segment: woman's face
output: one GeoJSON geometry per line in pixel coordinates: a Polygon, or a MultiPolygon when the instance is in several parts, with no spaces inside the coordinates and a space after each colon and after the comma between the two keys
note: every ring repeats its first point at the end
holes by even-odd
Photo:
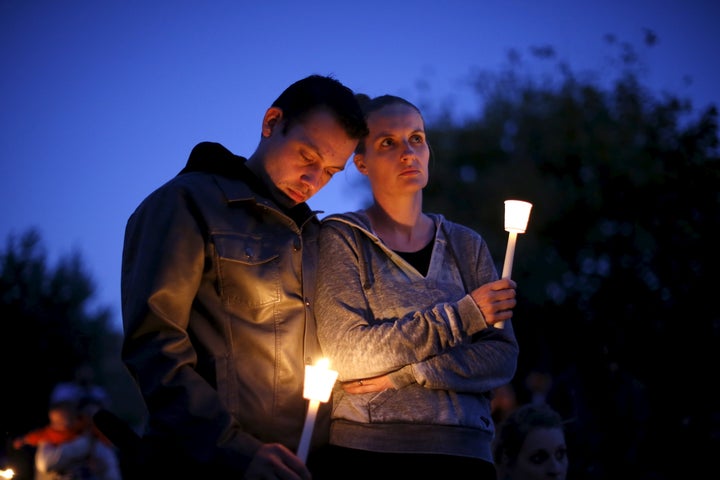
{"type": "Polygon", "coordinates": [[[430,153],[425,134],[423,117],[413,108],[403,104],[390,104],[370,114],[367,119],[369,134],[365,141],[366,150],[364,154],[355,154],[354,161],[359,171],[368,176],[374,195],[391,196],[417,192],[426,186],[428,181],[428,168],[430,153]]]}
{"type": "Polygon", "coordinates": [[[564,480],[567,474],[568,466],[568,459],[564,433],[561,428],[537,428],[529,432],[518,455],[515,465],[508,467],[511,480],[540,480],[553,479],[564,480]]]}

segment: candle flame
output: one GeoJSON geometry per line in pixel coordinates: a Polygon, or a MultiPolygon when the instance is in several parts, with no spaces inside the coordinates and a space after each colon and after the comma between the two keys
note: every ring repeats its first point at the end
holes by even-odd
{"type": "Polygon", "coordinates": [[[310,365],[305,365],[305,380],[303,397],[307,399],[318,400],[322,402],[327,402],[339,372],[329,369],[329,359],[323,357],[314,366],[310,365]]]}

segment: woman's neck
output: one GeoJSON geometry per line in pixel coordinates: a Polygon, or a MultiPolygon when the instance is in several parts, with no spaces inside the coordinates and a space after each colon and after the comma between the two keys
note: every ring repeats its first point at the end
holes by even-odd
{"type": "Polygon", "coordinates": [[[420,202],[412,205],[399,206],[395,204],[391,207],[382,205],[375,201],[366,211],[373,230],[378,237],[391,249],[404,252],[414,252],[420,250],[430,242],[434,235],[434,222],[428,216],[423,214],[420,202]]]}

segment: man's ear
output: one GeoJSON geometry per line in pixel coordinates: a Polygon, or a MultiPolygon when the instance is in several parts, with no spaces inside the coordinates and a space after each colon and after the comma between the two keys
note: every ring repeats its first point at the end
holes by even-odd
{"type": "Polygon", "coordinates": [[[364,162],[364,154],[355,154],[353,158],[354,163],[356,167],[359,172],[365,175],[367,175],[367,168],[364,162]]]}
{"type": "Polygon", "coordinates": [[[270,107],[266,112],[263,119],[262,128],[262,136],[267,137],[271,136],[276,127],[281,123],[283,117],[283,113],[281,109],[277,107],[270,107]]]}

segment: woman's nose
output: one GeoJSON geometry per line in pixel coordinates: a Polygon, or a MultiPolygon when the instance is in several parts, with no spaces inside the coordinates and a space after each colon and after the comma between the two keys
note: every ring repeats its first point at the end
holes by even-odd
{"type": "Polygon", "coordinates": [[[410,142],[406,141],[403,142],[404,147],[401,158],[403,161],[412,160],[415,156],[415,150],[410,142]]]}

